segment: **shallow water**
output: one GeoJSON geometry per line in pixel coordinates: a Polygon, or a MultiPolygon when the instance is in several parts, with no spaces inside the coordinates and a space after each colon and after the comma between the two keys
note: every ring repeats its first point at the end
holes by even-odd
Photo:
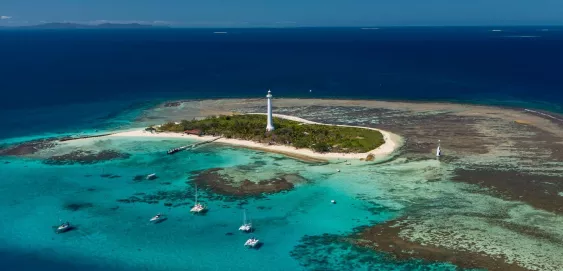
{"type": "MultiPolygon", "coordinates": [[[[397,216],[399,208],[393,208],[393,202],[382,201],[382,205],[363,199],[358,193],[369,194],[371,198],[378,198],[377,179],[386,175],[375,174],[366,179],[359,169],[366,166],[352,166],[337,173],[342,164],[315,165],[272,154],[220,145],[210,145],[170,156],[163,153],[168,147],[183,145],[186,141],[128,138],[111,139],[89,139],[72,142],[57,151],[67,151],[73,147],[88,148],[117,149],[131,154],[131,158],[90,165],[46,165],[34,159],[4,159],[0,176],[3,181],[0,190],[1,216],[12,218],[0,221],[2,249],[11,253],[2,255],[35,260],[14,263],[10,270],[19,270],[26,266],[31,269],[37,268],[33,263],[48,261],[55,268],[85,264],[80,269],[114,268],[120,270],[290,270],[317,268],[332,270],[369,270],[380,263],[382,269],[395,270],[409,270],[414,266],[426,266],[413,263],[393,263],[374,252],[354,249],[348,244],[322,242],[322,234],[345,235],[352,233],[354,228],[387,220],[397,216]],[[263,197],[234,199],[200,192],[200,200],[209,206],[209,212],[202,216],[190,215],[189,210],[194,200],[192,186],[187,183],[192,171],[219,167],[231,168],[251,164],[249,176],[271,175],[273,171],[299,174],[308,180],[291,191],[263,197]],[[262,240],[264,245],[258,250],[249,250],[242,246],[249,235],[237,232],[242,220],[242,208],[245,208],[256,229],[253,235],[262,240]],[[52,227],[59,224],[59,220],[68,221],[77,226],[75,230],[62,234],[55,234],[52,227]],[[339,259],[345,256],[331,257],[331,261],[321,262],[317,261],[330,245],[330,255],[356,255],[345,261],[339,259]],[[166,214],[169,219],[159,224],[150,224],[147,219],[159,212],[166,214]],[[156,173],[159,179],[134,181],[134,176],[156,173]],[[126,203],[116,201],[137,196],[142,202],[126,203]],[[173,203],[179,207],[166,207],[163,203],[173,203]],[[303,251],[302,242],[309,243],[303,251]],[[333,198],[338,204],[329,204],[333,198]]],[[[442,269],[451,267],[434,265],[442,269]]]]}

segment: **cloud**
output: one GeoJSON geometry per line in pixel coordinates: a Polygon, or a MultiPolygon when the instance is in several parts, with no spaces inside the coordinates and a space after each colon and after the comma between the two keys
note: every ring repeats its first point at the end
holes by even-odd
{"type": "Polygon", "coordinates": [[[0,19],[4,20],[6,19],[10,19],[13,17],[9,16],[0,16],[0,19]]]}

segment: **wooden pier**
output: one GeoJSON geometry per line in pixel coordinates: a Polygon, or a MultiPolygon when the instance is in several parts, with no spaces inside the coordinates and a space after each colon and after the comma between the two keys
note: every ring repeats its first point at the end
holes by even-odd
{"type": "Polygon", "coordinates": [[[189,145],[187,145],[176,148],[171,149],[167,151],[168,156],[169,155],[174,154],[181,151],[188,149],[192,149],[199,146],[206,144],[211,143],[223,137],[218,137],[210,140],[199,142],[189,145]]]}

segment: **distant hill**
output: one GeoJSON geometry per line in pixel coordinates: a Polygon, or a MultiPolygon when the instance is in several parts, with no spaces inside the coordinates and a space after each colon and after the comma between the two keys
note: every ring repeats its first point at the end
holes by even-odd
{"type": "Polygon", "coordinates": [[[47,23],[43,24],[27,26],[19,26],[13,28],[36,29],[123,29],[156,28],[168,28],[168,26],[161,26],[149,25],[134,23],[126,24],[106,23],[94,25],[83,24],[71,23],[47,23]]]}

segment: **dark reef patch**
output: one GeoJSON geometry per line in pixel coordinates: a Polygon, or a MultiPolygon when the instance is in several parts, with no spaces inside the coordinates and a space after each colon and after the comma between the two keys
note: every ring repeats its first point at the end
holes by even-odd
{"type": "Polygon", "coordinates": [[[21,156],[30,155],[35,153],[41,150],[55,147],[57,139],[55,138],[48,139],[43,139],[30,141],[17,144],[13,145],[4,146],[0,147],[0,155],[9,156],[21,156]]]}
{"type": "Polygon", "coordinates": [[[105,150],[98,152],[77,150],[66,154],[53,156],[43,161],[43,163],[50,165],[61,165],[84,164],[92,164],[118,159],[126,159],[130,157],[130,154],[124,153],[114,150],[105,150]]]}
{"type": "Polygon", "coordinates": [[[214,169],[192,172],[192,177],[190,178],[193,183],[204,189],[220,195],[241,197],[248,196],[260,196],[264,194],[272,194],[292,190],[294,187],[294,183],[306,181],[306,179],[297,174],[284,174],[272,179],[264,180],[260,180],[255,182],[247,179],[241,182],[235,182],[228,176],[223,175],[219,173],[220,168],[214,168],[214,169]]]}
{"type": "Polygon", "coordinates": [[[146,175],[137,175],[133,177],[133,181],[138,182],[142,181],[146,179],[146,175]]]}
{"type": "Polygon", "coordinates": [[[475,269],[498,270],[506,270],[523,271],[527,270],[515,264],[507,263],[503,258],[486,255],[487,254],[465,251],[457,251],[445,248],[429,245],[420,244],[401,238],[399,234],[406,224],[397,225],[398,220],[393,220],[370,227],[361,227],[357,229],[355,234],[346,239],[349,243],[354,244],[360,247],[387,253],[391,259],[401,261],[416,259],[424,260],[427,262],[449,262],[462,268],[475,269]]]}
{"type": "Polygon", "coordinates": [[[108,174],[101,174],[100,177],[105,178],[113,179],[122,177],[118,175],[108,174]]]}
{"type": "Polygon", "coordinates": [[[93,204],[91,203],[68,203],[63,206],[63,209],[75,212],[73,211],[78,211],[84,209],[93,207],[93,204]]]}
{"type": "Polygon", "coordinates": [[[172,102],[168,102],[163,105],[165,107],[177,107],[181,105],[183,103],[180,101],[176,101],[172,102]]]}
{"type": "Polygon", "coordinates": [[[290,254],[295,259],[307,270],[371,270],[435,270],[434,263],[413,259],[406,259],[401,261],[397,261],[383,253],[377,253],[370,249],[351,244],[348,239],[338,235],[332,234],[324,234],[315,236],[303,236],[298,245],[294,247],[290,254]]]}
{"type": "Polygon", "coordinates": [[[162,201],[165,201],[165,205],[168,204],[175,204],[171,207],[183,206],[180,204],[186,201],[186,199],[192,199],[194,195],[193,192],[185,190],[168,190],[164,191],[158,191],[152,194],[141,193],[143,192],[136,193],[132,196],[122,199],[116,200],[121,203],[137,203],[158,204],[162,201]]]}
{"type": "Polygon", "coordinates": [[[495,196],[499,196],[507,200],[514,200],[527,202],[534,207],[556,213],[563,214],[563,197],[558,195],[558,191],[563,191],[563,178],[560,177],[530,174],[519,170],[502,170],[487,168],[477,168],[473,169],[455,169],[455,174],[452,180],[462,182],[479,185],[483,187],[487,187],[495,196]]]}

